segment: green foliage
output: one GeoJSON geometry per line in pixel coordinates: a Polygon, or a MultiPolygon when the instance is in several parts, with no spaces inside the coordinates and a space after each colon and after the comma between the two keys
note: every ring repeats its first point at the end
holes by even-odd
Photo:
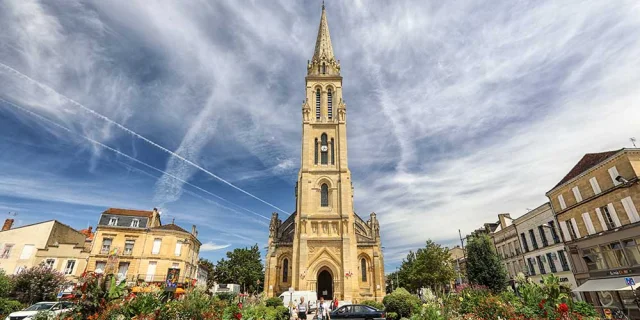
{"type": "Polygon", "coordinates": [[[288,308],[287,308],[283,306],[279,306],[275,308],[275,315],[273,320],[289,320],[290,316],[288,308]]]}
{"type": "Polygon", "coordinates": [[[13,312],[23,309],[24,305],[20,302],[15,300],[11,300],[6,298],[0,298],[0,315],[4,315],[5,316],[13,312]]]}
{"type": "Polygon", "coordinates": [[[216,296],[219,299],[223,301],[225,301],[229,303],[233,302],[237,295],[235,293],[231,293],[223,292],[221,293],[217,293],[216,296]]]}
{"type": "Polygon", "coordinates": [[[424,304],[420,312],[414,314],[410,319],[413,320],[446,320],[448,319],[443,313],[439,306],[431,304],[424,304]]]}
{"type": "Polygon", "coordinates": [[[127,291],[126,286],[126,282],[127,281],[123,280],[118,284],[115,276],[111,275],[110,283],[107,296],[111,300],[119,298],[125,295],[127,291]]]}
{"type": "Polygon", "coordinates": [[[424,248],[420,248],[415,252],[410,252],[404,260],[398,273],[398,277],[402,286],[415,293],[419,288],[428,287],[435,289],[441,288],[455,278],[455,272],[450,262],[450,254],[447,248],[441,246],[428,239],[424,248]]]}
{"type": "Polygon", "coordinates": [[[240,284],[242,290],[248,289],[249,292],[255,292],[258,288],[257,280],[264,280],[264,274],[261,255],[257,244],[249,248],[238,248],[227,253],[227,259],[222,259],[217,262],[212,279],[218,283],[233,283],[240,284]]]}
{"type": "Polygon", "coordinates": [[[404,318],[410,317],[411,315],[420,310],[421,303],[419,298],[411,294],[406,290],[402,288],[399,288],[390,294],[384,297],[383,302],[386,311],[390,313],[395,313],[397,317],[404,318]]]}
{"type": "Polygon", "coordinates": [[[584,301],[578,301],[573,304],[573,308],[575,312],[583,316],[594,317],[598,316],[598,313],[592,305],[584,301]]]}
{"type": "Polygon", "coordinates": [[[199,267],[204,269],[205,270],[206,270],[208,276],[207,279],[206,287],[207,291],[213,287],[216,281],[214,278],[215,265],[210,261],[209,260],[204,258],[200,258],[199,263],[199,267]]]}
{"type": "Polygon", "coordinates": [[[386,313],[387,319],[398,320],[399,318],[398,314],[394,312],[388,312],[386,313]]]}
{"type": "Polygon", "coordinates": [[[150,315],[161,309],[163,304],[158,294],[150,293],[140,293],[133,299],[123,306],[120,313],[129,319],[135,316],[150,315]]]}
{"type": "Polygon", "coordinates": [[[4,270],[0,269],[0,298],[5,298],[9,296],[13,290],[14,284],[12,278],[6,274],[4,270]]]}
{"type": "Polygon", "coordinates": [[[383,303],[372,300],[365,300],[360,303],[364,305],[370,306],[379,310],[384,310],[385,307],[383,303]]]}
{"type": "Polygon", "coordinates": [[[31,304],[41,301],[51,300],[55,299],[57,293],[64,281],[64,276],[59,272],[43,266],[36,266],[22,271],[13,277],[13,296],[22,303],[31,304]]]}
{"type": "Polygon", "coordinates": [[[222,320],[237,320],[236,315],[240,314],[241,312],[238,306],[234,304],[232,304],[228,306],[224,309],[222,320]]]}
{"type": "Polygon", "coordinates": [[[467,260],[466,265],[468,278],[471,283],[486,286],[494,292],[500,292],[506,289],[508,281],[507,272],[496,251],[491,240],[488,235],[477,235],[471,237],[467,246],[467,260]]]}
{"type": "Polygon", "coordinates": [[[266,299],[265,303],[267,307],[274,307],[283,306],[283,302],[280,298],[276,297],[274,297],[266,299]]]}

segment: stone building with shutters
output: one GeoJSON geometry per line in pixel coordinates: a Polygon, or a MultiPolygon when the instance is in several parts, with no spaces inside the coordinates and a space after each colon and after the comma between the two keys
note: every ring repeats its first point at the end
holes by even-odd
{"type": "Polygon", "coordinates": [[[634,302],[632,289],[624,283],[626,277],[633,277],[636,283],[640,283],[640,217],[638,213],[640,206],[640,188],[638,177],[640,173],[640,148],[625,148],[612,151],[586,154],[567,174],[561,181],[546,194],[549,199],[567,247],[578,287],[573,291],[582,293],[585,299],[597,306],[631,313],[634,319],[639,318],[640,314],[634,302]]]}
{"type": "Polygon", "coordinates": [[[302,105],[302,145],[301,166],[296,184],[296,211],[283,219],[276,213],[273,214],[270,225],[265,277],[265,294],[269,297],[277,296],[291,288],[300,291],[313,291],[326,299],[337,298],[344,301],[381,300],[385,293],[384,261],[381,248],[379,223],[374,212],[364,219],[355,213],[353,205],[353,190],[350,171],[347,163],[346,105],[342,97],[342,80],[339,61],[335,58],[331,42],[325,9],[323,5],[314,54],[307,66],[306,87],[306,97],[302,105]]]}

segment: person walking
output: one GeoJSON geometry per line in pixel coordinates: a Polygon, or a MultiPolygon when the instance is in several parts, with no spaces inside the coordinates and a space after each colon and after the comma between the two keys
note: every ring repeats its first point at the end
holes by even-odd
{"type": "Polygon", "coordinates": [[[337,297],[334,297],[334,299],[332,303],[332,310],[334,310],[335,311],[338,307],[339,303],[337,297]]]}
{"type": "Polygon", "coordinates": [[[304,297],[300,297],[300,302],[297,307],[298,313],[298,319],[302,320],[306,320],[308,310],[308,302],[306,302],[304,301],[304,297]]]}
{"type": "Polygon", "coordinates": [[[330,320],[330,314],[328,308],[329,307],[325,304],[324,297],[321,296],[318,305],[316,312],[316,316],[317,320],[330,320]]]}

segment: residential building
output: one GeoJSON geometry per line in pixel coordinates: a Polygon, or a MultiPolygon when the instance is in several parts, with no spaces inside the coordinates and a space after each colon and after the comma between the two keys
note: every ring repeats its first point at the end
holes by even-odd
{"type": "Polygon", "coordinates": [[[490,234],[498,254],[501,258],[510,279],[512,287],[514,284],[514,280],[518,274],[525,271],[523,257],[518,234],[518,230],[514,223],[509,213],[503,213],[498,215],[499,220],[495,229],[490,234]]]}
{"type": "Polygon", "coordinates": [[[62,272],[70,283],[75,283],[80,275],[84,272],[89,252],[85,248],[86,235],[56,220],[51,220],[13,228],[13,219],[7,219],[0,234],[0,246],[2,250],[0,257],[0,267],[8,274],[17,274],[22,270],[43,264],[55,270],[62,272]]]}
{"type": "Polygon", "coordinates": [[[109,208],[102,213],[95,231],[94,240],[87,269],[91,271],[117,274],[120,278],[125,279],[132,285],[138,282],[157,283],[168,281],[179,284],[192,283],[197,280],[197,270],[199,249],[202,243],[197,239],[197,232],[194,224],[192,231],[188,232],[174,223],[162,225],[159,212],[155,209],[149,211],[109,208]]]}
{"type": "Polygon", "coordinates": [[[631,318],[640,318],[631,288],[625,284],[625,278],[630,277],[634,278],[636,283],[640,283],[640,220],[638,213],[640,203],[640,186],[637,181],[640,170],[640,149],[625,149],[584,155],[562,180],[546,194],[554,211],[568,249],[578,287],[575,291],[583,293],[586,300],[597,306],[613,309],[620,309],[631,313],[631,318]]]}
{"type": "Polygon", "coordinates": [[[203,268],[199,263],[197,270],[197,283],[196,281],[197,286],[203,288],[207,289],[207,283],[209,275],[207,271],[207,269],[203,268]]]}
{"type": "Polygon", "coordinates": [[[550,203],[547,202],[514,220],[514,224],[518,231],[521,247],[524,253],[525,273],[529,278],[540,284],[543,276],[552,274],[559,277],[561,283],[569,286],[570,288],[575,289],[577,285],[571,269],[571,264],[564,244],[560,236],[560,232],[555,219],[550,203]]]}
{"type": "Polygon", "coordinates": [[[464,249],[459,246],[455,246],[454,248],[450,248],[449,251],[451,259],[452,264],[456,273],[456,278],[453,285],[458,285],[468,283],[468,280],[466,274],[466,254],[464,249]]]}

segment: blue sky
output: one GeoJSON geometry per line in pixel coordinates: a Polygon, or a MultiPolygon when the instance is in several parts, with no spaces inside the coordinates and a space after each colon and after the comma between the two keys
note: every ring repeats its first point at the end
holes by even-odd
{"type": "MultiPolygon", "coordinates": [[[[79,229],[96,224],[99,214],[108,207],[162,210],[164,223],[174,220],[187,229],[197,223],[204,246],[201,255],[216,261],[231,248],[267,244],[269,214],[280,209],[281,216],[294,211],[294,186],[300,159],[301,113],[307,60],[312,56],[320,15],[320,1],[118,1],[66,1],[4,0],[0,6],[0,213],[16,212],[18,225],[54,218],[79,229]]],[[[409,251],[422,245],[429,238],[445,245],[455,244],[459,228],[466,234],[505,211],[518,216],[546,201],[544,193],[557,183],[584,153],[630,147],[629,137],[640,137],[640,7],[636,1],[518,1],[326,1],[334,52],[341,63],[348,117],[349,152],[356,210],[362,217],[375,210],[381,223],[387,271],[391,271],[409,251]]]]}

